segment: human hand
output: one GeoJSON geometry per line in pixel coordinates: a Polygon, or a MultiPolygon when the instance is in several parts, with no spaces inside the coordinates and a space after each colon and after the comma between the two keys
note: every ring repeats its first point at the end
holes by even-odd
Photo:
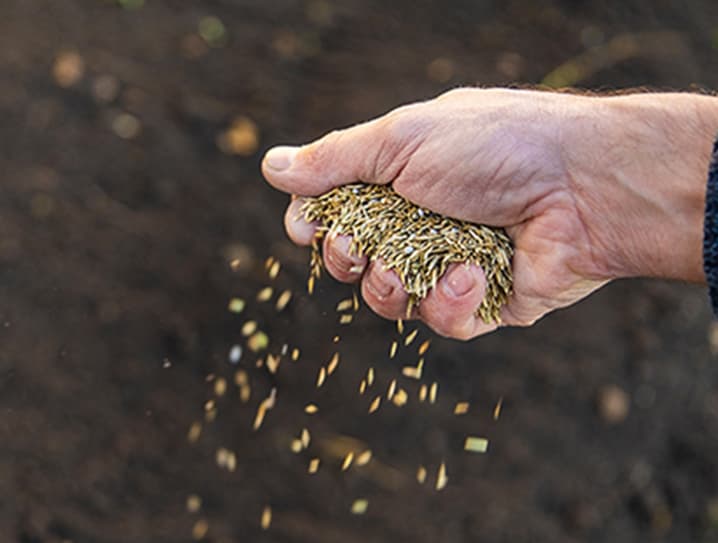
{"type": "MultiPolygon", "coordinates": [[[[391,183],[399,194],[421,206],[458,219],[505,228],[514,243],[514,295],[502,311],[502,325],[529,325],[550,311],[574,303],[613,278],[643,275],[702,280],[700,249],[703,193],[713,131],[718,127],[718,102],[715,98],[684,94],[644,94],[607,98],[530,91],[458,89],[430,101],[399,108],[373,121],[332,133],[302,148],[272,148],[263,161],[263,174],[273,186],[300,197],[291,202],[284,221],[290,238],[302,246],[311,242],[316,225],[305,223],[298,213],[302,196],[316,195],[350,182],[391,183]]],[[[440,334],[466,340],[496,328],[474,316],[486,286],[481,269],[454,264],[419,306],[415,314],[440,334]]],[[[348,254],[349,240],[341,236],[324,240],[325,264],[330,274],[342,282],[360,282],[363,299],[377,313],[389,319],[403,318],[408,298],[396,274],[383,268],[383,263],[348,254]]]]}

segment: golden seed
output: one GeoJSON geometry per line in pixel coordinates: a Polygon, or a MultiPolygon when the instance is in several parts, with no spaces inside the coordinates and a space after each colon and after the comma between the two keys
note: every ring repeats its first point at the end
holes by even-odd
{"type": "Polygon", "coordinates": [[[226,463],[226,469],[231,472],[234,472],[236,469],[236,455],[233,451],[229,451],[227,456],[226,463]]]}
{"type": "Polygon", "coordinates": [[[425,354],[430,346],[431,340],[425,340],[420,346],[418,350],[419,357],[425,354]]]}
{"type": "Polygon", "coordinates": [[[437,491],[443,490],[446,486],[448,482],[448,477],[446,471],[446,467],[444,462],[442,462],[437,473],[436,488],[437,491]]]}
{"type": "Polygon", "coordinates": [[[242,403],[246,403],[250,400],[251,394],[251,388],[247,383],[246,385],[242,385],[240,388],[240,400],[242,403]]]}
{"type": "Polygon", "coordinates": [[[187,497],[186,502],[186,508],[189,513],[197,513],[201,508],[202,502],[200,497],[196,494],[192,494],[187,497]]]}
{"type": "Polygon", "coordinates": [[[407,403],[408,398],[408,394],[403,388],[399,388],[393,396],[392,401],[397,407],[401,407],[407,403]]]}
{"type": "Polygon", "coordinates": [[[272,520],[272,510],[270,506],[265,506],[262,513],[260,523],[262,530],[266,530],[270,527],[272,520]]]}
{"type": "Polygon", "coordinates": [[[339,353],[338,352],[333,355],[328,364],[327,369],[327,373],[328,375],[332,375],[338,366],[339,365],[340,357],[339,353]]]}
{"type": "Polygon", "coordinates": [[[267,354],[266,360],[265,364],[269,372],[275,375],[280,365],[281,357],[270,354],[267,354]]]}
{"type": "Polygon", "coordinates": [[[372,451],[368,449],[358,455],[355,462],[357,466],[364,466],[369,463],[372,457],[372,451]]]}
{"type": "Polygon", "coordinates": [[[373,413],[378,410],[379,407],[381,402],[381,396],[376,396],[374,400],[372,402],[369,408],[369,414],[373,413]]]}
{"type": "Polygon", "coordinates": [[[359,310],[359,300],[355,291],[352,294],[352,306],[355,313],[359,310]]]}
{"type": "Polygon", "coordinates": [[[265,261],[264,266],[265,270],[269,270],[271,268],[275,261],[275,257],[271,256],[269,256],[265,261]]]}
{"type": "Polygon", "coordinates": [[[265,302],[272,298],[273,292],[273,288],[269,286],[267,286],[260,290],[257,295],[256,298],[258,302],[265,302]]]}
{"type": "Polygon", "coordinates": [[[303,445],[300,439],[293,439],[290,445],[290,449],[293,453],[298,454],[303,450],[303,445]]]}
{"type": "Polygon", "coordinates": [[[204,519],[200,519],[195,522],[192,529],[192,536],[194,540],[200,540],[204,538],[208,532],[209,528],[208,522],[204,519]]]}
{"type": "Polygon", "coordinates": [[[236,258],[230,261],[230,267],[232,271],[236,271],[240,268],[241,264],[240,258],[236,258]]]}
{"type": "Polygon", "coordinates": [[[280,271],[281,267],[281,263],[278,261],[274,261],[271,265],[268,272],[268,277],[269,275],[270,279],[275,279],[278,275],[280,271]]]}
{"type": "Polygon", "coordinates": [[[314,404],[309,404],[305,406],[305,413],[311,415],[316,414],[319,410],[318,406],[314,404]]]}
{"type": "Polygon", "coordinates": [[[359,387],[359,394],[362,395],[365,393],[367,387],[367,383],[365,379],[362,379],[362,380],[359,387]]]}
{"type": "Polygon", "coordinates": [[[264,403],[265,402],[261,402],[258,407],[253,424],[253,430],[258,430],[261,426],[263,422],[266,415],[267,409],[264,403]]]}
{"type": "Polygon", "coordinates": [[[310,443],[311,437],[309,432],[307,428],[303,428],[301,432],[300,440],[302,445],[304,449],[308,448],[310,443]]]}
{"type": "Polygon", "coordinates": [[[208,422],[212,422],[216,419],[217,413],[217,409],[213,409],[205,412],[205,421],[208,422]]]}
{"type": "Polygon", "coordinates": [[[244,300],[240,298],[231,298],[228,304],[228,310],[233,313],[240,314],[244,309],[246,304],[244,300]]]}
{"type": "Polygon", "coordinates": [[[390,400],[392,399],[395,393],[397,385],[396,379],[393,379],[390,383],[388,388],[387,395],[387,399],[390,400]]]}
{"type": "Polygon", "coordinates": [[[368,509],[369,502],[365,499],[356,499],[352,504],[351,509],[351,513],[355,515],[361,515],[365,514],[368,509]]]}
{"type": "Polygon", "coordinates": [[[437,396],[438,392],[438,384],[437,382],[433,382],[430,387],[429,392],[429,399],[430,403],[434,404],[436,401],[437,396]]]}
{"type": "Polygon", "coordinates": [[[194,443],[198,441],[198,440],[201,435],[202,430],[202,426],[201,422],[195,421],[190,426],[188,431],[187,438],[190,443],[194,443]]]}
{"type": "Polygon", "coordinates": [[[373,367],[370,367],[367,372],[367,376],[366,378],[367,384],[368,386],[372,386],[374,382],[375,374],[373,367]]]}
{"type": "Polygon", "coordinates": [[[280,312],[284,310],[291,300],[292,296],[291,290],[284,290],[277,299],[275,306],[276,311],[280,312]]]}
{"type": "Polygon", "coordinates": [[[427,474],[427,472],[426,468],[422,465],[420,465],[417,471],[416,478],[419,483],[423,485],[426,480],[427,474]]]}
{"type": "Polygon", "coordinates": [[[402,373],[405,377],[415,379],[421,379],[422,373],[419,367],[410,366],[406,366],[402,368],[402,373]]]}
{"type": "Polygon", "coordinates": [[[422,384],[420,387],[419,392],[419,400],[420,402],[424,402],[426,400],[428,388],[426,384],[422,384]]]}
{"type": "Polygon", "coordinates": [[[465,441],[464,450],[472,452],[480,453],[484,453],[487,451],[489,441],[485,438],[468,436],[465,441]]]}
{"type": "Polygon", "coordinates": [[[501,412],[503,400],[502,396],[498,401],[494,408],[493,415],[493,419],[497,421],[499,417],[501,412]]]}
{"type": "Polygon", "coordinates": [[[345,314],[340,316],[339,323],[343,325],[345,325],[350,324],[353,320],[353,315],[349,314],[345,314]]]}
{"type": "Polygon", "coordinates": [[[338,343],[340,341],[340,337],[339,335],[335,335],[333,338],[333,342],[336,343],[338,343]]]}
{"type": "Polygon", "coordinates": [[[408,346],[413,342],[416,337],[418,333],[418,329],[415,329],[407,335],[404,339],[404,346],[408,346]]]}
{"type": "Polygon", "coordinates": [[[469,402],[457,402],[454,409],[454,415],[463,415],[467,413],[469,409],[470,405],[469,402]]]}
{"type": "Polygon", "coordinates": [[[298,348],[294,348],[291,353],[291,359],[292,361],[296,361],[299,359],[300,355],[300,351],[298,348]]]}
{"type": "Polygon", "coordinates": [[[392,341],[391,348],[390,346],[389,356],[392,360],[395,356],[397,351],[398,345],[397,341],[392,341]]]}
{"type": "Polygon", "coordinates": [[[226,380],[223,378],[219,378],[215,381],[214,386],[214,392],[216,396],[220,397],[224,395],[226,391],[227,385],[226,380]]]}
{"type": "Polygon", "coordinates": [[[257,329],[257,322],[252,320],[245,322],[241,329],[241,332],[243,336],[247,337],[253,334],[257,329]]]}
{"type": "Polygon", "coordinates": [[[205,412],[207,412],[211,411],[215,409],[215,400],[211,399],[205,402],[204,407],[205,412]]]}
{"type": "Polygon", "coordinates": [[[262,350],[267,348],[269,341],[268,336],[264,332],[260,331],[250,336],[247,342],[248,348],[254,352],[258,352],[262,350]]]}
{"type": "Polygon", "coordinates": [[[315,278],[314,276],[310,276],[307,282],[307,288],[308,294],[312,295],[314,290],[315,278]]]}
{"type": "Polygon", "coordinates": [[[308,469],[308,473],[313,474],[317,473],[320,463],[320,459],[318,458],[312,458],[309,463],[308,469]]]}
{"type": "Polygon", "coordinates": [[[404,326],[403,321],[402,319],[398,319],[396,322],[397,332],[400,334],[398,335],[402,335],[404,331],[404,326]]]}
{"type": "Polygon", "coordinates": [[[347,298],[342,300],[337,304],[336,309],[337,312],[343,312],[349,310],[353,305],[352,299],[351,298],[347,298]]]}
{"type": "Polygon", "coordinates": [[[353,452],[349,452],[345,457],[341,468],[342,471],[347,471],[352,464],[354,458],[354,454],[353,452]]]}
{"type": "Polygon", "coordinates": [[[318,374],[316,385],[317,388],[321,387],[324,383],[326,379],[326,371],[324,367],[322,366],[319,371],[318,374]]]}

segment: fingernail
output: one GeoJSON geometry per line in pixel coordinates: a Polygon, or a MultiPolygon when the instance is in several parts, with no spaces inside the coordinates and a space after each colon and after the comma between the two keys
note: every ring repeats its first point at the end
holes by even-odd
{"type": "Polygon", "coordinates": [[[458,298],[465,295],[475,286],[476,282],[474,277],[466,265],[458,265],[451,270],[442,282],[442,286],[448,295],[458,298]]]}
{"type": "Polygon", "coordinates": [[[289,169],[299,150],[299,147],[285,146],[280,146],[272,148],[268,151],[265,157],[265,164],[271,169],[280,172],[289,169]]]}
{"type": "Polygon", "coordinates": [[[376,273],[369,273],[367,279],[367,287],[379,300],[385,299],[391,294],[393,290],[393,286],[383,281],[378,277],[376,273]]]}

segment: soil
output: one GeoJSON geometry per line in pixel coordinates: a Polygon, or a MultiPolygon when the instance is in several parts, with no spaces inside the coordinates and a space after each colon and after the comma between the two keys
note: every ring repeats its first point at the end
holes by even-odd
{"type": "Polygon", "coordinates": [[[264,184],[258,171],[261,153],[274,143],[303,141],[462,84],[537,83],[560,64],[620,35],[642,36],[636,55],[608,61],[576,83],[592,90],[647,85],[662,88],[718,88],[718,7],[713,0],[671,1],[376,1],[216,0],[201,2],[148,1],[135,10],[130,0],[2,0],[0,18],[0,540],[11,542],[191,542],[194,523],[206,518],[211,542],[553,542],[718,541],[718,359],[705,288],[648,281],[619,282],[525,330],[506,330],[469,343],[440,340],[421,327],[418,340],[390,363],[386,354],[396,328],[362,308],[352,326],[339,326],[333,307],[352,290],[325,278],[312,299],[304,295],[308,253],[285,240],[281,218],[287,199],[264,184]],[[411,383],[409,404],[401,410],[386,404],[372,416],[356,388],[370,365],[377,370],[376,392],[383,389],[402,363],[416,363],[415,345],[431,336],[424,379],[440,383],[437,405],[420,404],[411,383]],[[284,342],[303,350],[298,362],[283,361],[277,376],[257,368],[239,328],[249,318],[256,318],[277,351],[284,342]],[[253,298],[268,281],[262,262],[270,255],[283,262],[276,287],[295,290],[294,299],[282,314],[253,298]],[[204,419],[204,402],[213,396],[209,373],[231,382],[197,444],[187,442],[189,424],[204,419]],[[250,403],[241,404],[226,355],[235,343],[246,345],[240,365],[252,375],[250,403]],[[249,118],[258,127],[258,148],[250,124],[233,155],[216,140],[239,117],[249,118]],[[276,386],[278,403],[257,433],[250,430],[256,404],[276,386]],[[349,447],[374,451],[371,464],[340,472],[341,457],[349,447]],[[340,367],[321,390],[315,388],[316,371],[337,348],[343,354],[340,367]],[[198,35],[199,21],[208,16],[219,17],[227,32],[208,36],[211,47],[198,35]],[[473,455],[462,451],[466,434],[490,438],[489,454],[473,455]],[[295,455],[288,446],[304,425],[313,433],[310,451],[295,455]],[[219,446],[236,452],[236,471],[215,465],[219,446]],[[450,484],[440,493],[432,488],[440,461],[446,461],[450,484]],[[262,532],[258,520],[267,503],[274,509],[271,529],[262,532]],[[241,316],[226,311],[232,295],[249,301],[241,316]],[[201,512],[189,513],[184,504],[191,493],[202,497],[201,512]],[[357,498],[370,501],[365,516],[348,513],[357,498]],[[468,415],[453,416],[455,402],[471,401],[468,415]],[[430,470],[425,486],[414,481],[420,463],[430,470]],[[313,455],[323,458],[318,474],[305,473],[313,455]],[[302,412],[310,400],[322,408],[312,419],[302,412]],[[490,414],[500,397],[505,399],[498,422],[490,414]],[[227,263],[241,257],[237,272],[227,263]]]}

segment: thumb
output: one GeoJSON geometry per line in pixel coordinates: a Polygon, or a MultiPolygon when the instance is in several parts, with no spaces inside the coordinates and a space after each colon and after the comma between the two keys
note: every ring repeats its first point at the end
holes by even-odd
{"type": "Polygon", "coordinates": [[[262,173],[270,184],[278,189],[289,193],[310,196],[318,195],[338,186],[359,181],[378,184],[390,183],[402,170],[416,146],[411,143],[416,140],[417,131],[414,124],[407,116],[415,114],[406,112],[411,108],[404,107],[379,118],[346,129],[334,131],[311,143],[300,147],[280,146],[269,149],[262,162],[262,173]]]}

